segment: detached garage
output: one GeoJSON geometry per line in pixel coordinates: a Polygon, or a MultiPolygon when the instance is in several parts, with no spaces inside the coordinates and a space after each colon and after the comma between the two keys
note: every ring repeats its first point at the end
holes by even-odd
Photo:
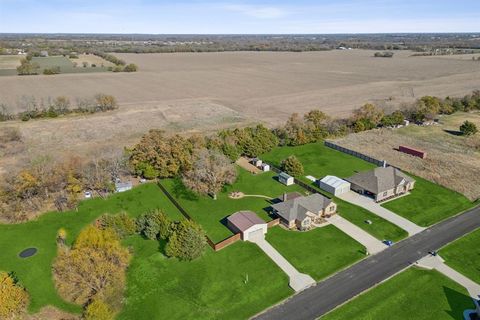
{"type": "Polygon", "coordinates": [[[336,196],[346,193],[350,191],[351,184],[348,182],[335,176],[325,176],[324,178],[319,181],[319,187],[323,190],[335,195],[336,196]]]}
{"type": "Polygon", "coordinates": [[[263,238],[267,231],[267,223],[256,215],[256,213],[249,211],[240,211],[233,214],[227,218],[227,225],[233,232],[237,233],[241,233],[242,240],[247,241],[255,241],[255,239],[263,238]]]}

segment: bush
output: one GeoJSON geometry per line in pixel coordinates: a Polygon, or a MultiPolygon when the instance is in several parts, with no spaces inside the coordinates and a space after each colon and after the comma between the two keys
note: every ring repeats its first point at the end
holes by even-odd
{"type": "Polygon", "coordinates": [[[126,72],[136,72],[138,68],[135,64],[129,64],[127,65],[126,65],[123,71],[126,72]]]}
{"type": "Polygon", "coordinates": [[[292,176],[299,176],[303,174],[304,170],[303,166],[299,160],[293,154],[286,159],[282,161],[281,165],[281,169],[285,172],[292,176]]]}
{"type": "Polygon", "coordinates": [[[461,131],[463,135],[468,136],[476,134],[479,131],[474,123],[467,120],[460,126],[460,131],[461,131]]]}
{"type": "Polygon", "coordinates": [[[169,238],[165,251],[166,255],[170,257],[175,257],[181,260],[188,260],[188,261],[196,259],[203,255],[203,253],[207,244],[205,234],[202,228],[194,222],[189,220],[185,220],[176,224],[174,230],[169,238]]]}
{"type": "Polygon", "coordinates": [[[99,299],[94,299],[86,308],[84,314],[84,319],[87,320],[113,320],[114,316],[113,312],[110,308],[106,303],[99,299]]]}
{"type": "Polygon", "coordinates": [[[25,312],[26,308],[28,304],[29,300],[28,294],[24,288],[19,285],[17,280],[14,274],[0,271],[0,319],[15,319],[25,312]]]}
{"type": "Polygon", "coordinates": [[[136,224],[137,232],[151,240],[155,240],[159,238],[166,239],[170,236],[171,232],[171,225],[172,223],[166,214],[159,210],[157,210],[145,214],[141,216],[136,219],[136,224]]]}
{"type": "Polygon", "coordinates": [[[123,238],[130,235],[134,234],[136,230],[136,225],[135,220],[129,217],[127,213],[123,212],[115,215],[106,214],[100,217],[97,221],[98,224],[101,229],[105,229],[110,228],[115,231],[120,238],[123,238]]]}

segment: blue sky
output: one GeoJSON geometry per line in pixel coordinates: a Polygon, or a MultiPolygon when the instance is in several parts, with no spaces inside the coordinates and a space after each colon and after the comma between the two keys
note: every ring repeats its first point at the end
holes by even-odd
{"type": "Polygon", "coordinates": [[[346,0],[330,1],[322,0],[272,1],[268,0],[262,1],[195,1],[111,0],[0,0],[0,32],[67,33],[133,33],[180,34],[301,33],[368,33],[391,32],[480,32],[480,0],[446,0],[404,0],[368,0],[364,1],[346,0]]]}

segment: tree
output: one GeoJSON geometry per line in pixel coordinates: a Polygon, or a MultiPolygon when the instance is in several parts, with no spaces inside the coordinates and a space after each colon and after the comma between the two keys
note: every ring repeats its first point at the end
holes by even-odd
{"type": "Polygon", "coordinates": [[[34,75],[38,74],[40,67],[37,63],[33,62],[31,62],[31,60],[26,59],[22,59],[21,61],[21,65],[17,67],[17,71],[18,75],[34,75]]]}
{"type": "Polygon", "coordinates": [[[298,159],[298,158],[293,155],[289,156],[289,157],[282,161],[281,166],[282,170],[292,176],[299,176],[303,174],[304,173],[304,169],[302,164],[301,163],[298,159]]]}
{"type": "Polygon", "coordinates": [[[102,229],[111,229],[115,231],[117,235],[121,238],[134,234],[136,230],[135,220],[129,217],[129,216],[126,212],[122,212],[114,215],[106,214],[102,215],[97,221],[97,225],[102,229]]]}
{"type": "Polygon", "coordinates": [[[90,303],[89,303],[85,310],[84,315],[84,319],[87,320],[113,320],[114,318],[114,313],[111,309],[106,303],[99,299],[95,299],[90,303]]]}
{"type": "Polygon", "coordinates": [[[141,234],[147,238],[151,240],[162,239],[166,239],[170,236],[171,232],[171,225],[172,223],[166,214],[159,210],[156,210],[140,216],[136,219],[136,230],[141,234]]]}
{"type": "Polygon", "coordinates": [[[293,113],[287,121],[284,128],[285,138],[285,144],[293,146],[302,145],[307,143],[311,141],[306,130],[305,124],[297,113],[293,113]]]}
{"type": "Polygon", "coordinates": [[[354,110],[353,115],[354,121],[363,120],[365,120],[375,125],[375,126],[378,125],[384,116],[384,111],[373,104],[369,103],[366,104],[359,108],[354,110]]]}
{"type": "Polygon", "coordinates": [[[468,136],[476,134],[478,131],[477,127],[474,123],[467,120],[460,126],[460,131],[463,135],[468,136]]]}
{"type": "Polygon", "coordinates": [[[97,94],[95,97],[96,104],[100,111],[106,111],[115,109],[118,107],[117,102],[114,96],[110,95],[101,94],[97,94]]]}
{"type": "Polygon", "coordinates": [[[165,250],[167,256],[179,258],[181,260],[193,260],[199,258],[203,253],[207,244],[205,233],[199,225],[190,220],[183,220],[177,224],[175,230],[169,238],[165,250]]]}
{"type": "Polygon", "coordinates": [[[228,158],[226,156],[215,150],[202,149],[196,153],[192,169],[184,173],[183,178],[183,183],[190,189],[201,194],[211,194],[215,200],[216,199],[216,195],[222,188],[226,184],[232,184],[236,179],[237,173],[235,168],[228,158]]]}
{"type": "Polygon", "coordinates": [[[127,65],[124,68],[124,72],[136,72],[138,69],[137,65],[136,65],[132,63],[127,65]]]}
{"type": "Polygon", "coordinates": [[[19,285],[17,280],[13,273],[9,274],[0,270],[0,319],[14,319],[18,317],[27,310],[26,309],[29,302],[29,298],[28,294],[24,288],[19,285]]]}
{"type": "MultiPolygon", "coordinates": [[[[121,294],[125,281],[125,272],[130,259],[130,254],[128,250],[122,247],[119,238],[114,231],[109,229],[103,230],[97,228],[91,225],[82,230],[71,249],[60,250],[53,266],[53,272],[57,289],[62,297],[69,301],[83,305],[94,298],[100,298],[105,301],[114,301],[118,304],[121,299],[121,294]]],[[[111,302],[110,305],[116,304],[111,302]]]]}
{"type": "Polygon", "coordinates": [[[405,118],[402,112],[398,111],[396,111],[392,113],[392,114],[384,116],[381,121],[382,126],[387,126],[385,127],[400,125],[404,123],[405,118]]]}
{"type": "Polygon", "coordinates": [[[307,129],[312,137],[314,141],[317,141],[324,138],[328,135],[327,126],[331,118],[326,115],[326,114],[319,110],[312,110],[303,116],[305,121],[307,129]]]}

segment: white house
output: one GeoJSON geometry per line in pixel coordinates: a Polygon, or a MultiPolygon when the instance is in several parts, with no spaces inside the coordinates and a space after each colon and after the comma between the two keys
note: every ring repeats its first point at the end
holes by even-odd
{"type": "Polygon", "coordinates": [[[266,233],[268,228],[266,222],[257,216],[255,212],[249,211],[240,211],[233,214],[227,218],[227,225],[233,232],[237,233],[241,233],[242,240],[247,241],[253,241],[256,239],[263,238],[266,233]]]}
{"type": "Polygon", "coordinates": [[[323,190],[328,192],[336,196],[349,192],[352,185],[348,182],[335,176],[332,176],[328,175],[319,181],[319,187],[323,190]]]}
{"type": "Polygon", "coordinates": [[[282,172],[278,175],[278,180],[279,182],[288,186],[293,185],[294,183],[294,177],[291,176],[286,173],[282,172]]]}

